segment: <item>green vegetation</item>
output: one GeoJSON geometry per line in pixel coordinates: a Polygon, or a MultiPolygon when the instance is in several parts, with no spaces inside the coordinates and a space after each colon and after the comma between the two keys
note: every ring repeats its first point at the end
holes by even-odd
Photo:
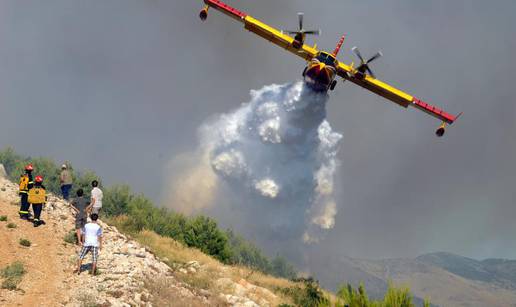
{"type": "Polygon", "coordinates": [[[26,247],[30,247],[31,245],[31,241],[22,238],[22,239],[19,240],[19,244],[26,247]]]}
{"type": "Polygon", "coordinates": [[[70,230],[63,238],[66,243],[75,244],[79,241],[77,241],[77,236],[75,230],[70,230]]]}
{"type": "MultiPolygon", "coordinates": [[[[390,284],[387,291],[384,296],[383,300],[378,301],[370,300],[362,283],[356,290],[349,283],[346,286],[342,286],[338,292],[337,295],[340,300],[339,304],[350,307],[415,307],[413,301],[413,297],[410,293],[408,288],[397,288],[390,284]]],[[[430,307],[430,302],[425,299],[424,304],[425,307],[430,307]]]]}
{"type": "MultiPolygon", "coordinates": [[[[344,286],[338,291],[336,301],[321,290],[317,281],[311,278],[305,279],[295,279],[297,270],[279,255],[272,259],[263,254],[261,250],[250,242],[237,235],[231,230],[221,230],[213,219],[202,215],[190,218],[163,208],[156,208],[152,202],[143,195],[133,193],[128,185],[117,185],[110,187],[104,187],[103,213],[124,232],[137,236],[150,236],[143,230],[149,230],[163,237],[169,237],[189,247],[195,248],[227,264],[238,264],[268,274],[301,282],[291,286],[274,287],[276,291],[291,298],[295,306],[303,306],[370,307],[414,307],[413,298],[407,288],[396,288],[390,285],[383,300],[379,301],[370,300],[362,284],[356,290],[350,285],[344,286]]],[[[55,194],[60,195],[60,188],[58,179],[60,168],[54,161],[46,158],[32,158],[19,156],[11,147],[0,151],[0,161],[4,166],[11,180],[17,182],[26,164],[30,161],[34,166],[37,174],[44,176],[46,189],[55,194]]],[[[86,192],[91,190],[90,185],[91,181],[98,178],[92,171],[77,172],[68,164],[74,179],[74,190],[72,196],[79,187],[86,192]]],[[[1,286],[15,290],[23,272],[16,278],[7,278],[1,286]]],[[[63,238],[66,243],[75,243],[75,231],[71,231],[63,238]]],[[[85,307],[96,302],[85,296],[82,300],[85,307]]],[[[202,287],[208,287],[209,283],[200,279],[191,282],[197,284],[204,282],[202,287]]],[[[30,246],[30,241],[21,238],[20,245],[30,246]]],[[[24,272],[23,265],[17,263],[16,268],[20,271],[24,272]]],[[[15,228],[17,224],[9,223],[7,228],[15,228]]],[[[429,302],[425,300],[425,307],[431,306],[429,302]]],[[[170,249],[177,252],[177,247],[170,249]]]]}
{"type": "Polygon", "coordinates": [[[7,219],[7,216],[3,215],[1,216],[0,217],[0,221],[7,221],[8,217],[7,219]]]}
{"type": "MultiPolygon", "coordinates": [[[[117,185],[110,187],[102,187],[104,193],[103,204],[103,212],[109,217],[126,216],[120,230],[134,234],[146,229],[153,231],[162,236],[172,238],[190,247],[198,248],[205,253],[212,256],[226,264],[241,264],[266,273],[281,277],[292,278],[296,276],[294,268],[285,259],[278,256],[271,260],[266,256],[254,245],[230,231],[221,230],[214,219],[204,216],[199,216],[190,218],[163,208],[156,208],[151,201],[143,195],[133,193],[128,185],[117,185]]],[[[44,183],[48,191],[58,195],[60,194],[59,176],[60,166],[48,158],[36,157],[38,158],[24,157],[16,153],[11,147],[0,151],[0,161],[4,166],[11,180],[17,182],[27,163],[31,162],[35,169],[35,174],[44,176],[44,183]]],[[[78,172],[68,163],[69,168],[74,179],[74,189],[71,195],[73,196],[78,188],[82,188],[86,193],[91,190],[90,182],[98,178],[93,171],[78,172]]],[[[67,236],[65,240],[72,240],[67,236]]]]}
{"type": "Polygon", "coordinates": [[[293,279],[297,277],[297,273],[294,267],[284,258],[278,255],[271,260],[261,252],[261,250],[252,243],[237,235],[231,230],[227,230],[226,234],[233,252],[231,263],[243,265],[260,271],[269,274],[289,279],[293,279]]]}
{"type": "Polygon", "coordinates": [[[331,306],[330,300],[323,292],[320,288],[318,282],[312,278],[305,278],[301,279],[297,279],[298,282],[302,282],[303,286],[296,286],[288,288],[276,289],[285,295],[291,298],[295,304],[295,306],[304,307],[313,307],[311,306],[322,307],[331,306]]]}
{"type": "Polygon", "coordinates": [[[2,288],[5,289],[13,290],[17,289],[17,285],[21,282],[23,276],[26,272],[23,263],[17,261],[7,266],[0,271],[0,276],[4,279],[1,285],[2,288]]]}

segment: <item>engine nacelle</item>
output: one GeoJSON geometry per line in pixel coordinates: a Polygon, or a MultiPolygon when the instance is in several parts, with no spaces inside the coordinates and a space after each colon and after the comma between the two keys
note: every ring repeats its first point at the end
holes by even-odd
{"type": "Polygon", "coordinates": [[[445,123],[443,123],[436,131],[435,133],[437,137],[442,137],[445,133],[445,123]]]}
{"type": "Polygon", "coordinates": [[[200,11],[199,16],[202,21],[205,21],[206,20],[208,16],[208,12],[209,6],[206,6],[200,11]]]}
{"type": "Polygon", "coordinates": [[[299,33],[295,35],[294,40],[292,44],[293,47],[297,49],[299,49],[303,46],[304,42],[304,37],[302,33],[299,33]]]}

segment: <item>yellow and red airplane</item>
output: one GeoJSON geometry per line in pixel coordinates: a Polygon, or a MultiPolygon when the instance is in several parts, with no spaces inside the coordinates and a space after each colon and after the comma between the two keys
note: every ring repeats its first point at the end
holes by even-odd
{"type": "Polygon", "coordinates": [[[333,53],[318,50],[316,45],[310,46],[303,43],[307,34],[319,34],[320,30],[303,30],[303,15],[299,13],[299,31],[280,31],[234,8],[219,0],[204,0],[205,6],[200,12],[199,16],[203,21],[207,19],[209,7],[215,9],[244,24],[244,28],[254,33],[306,60],[308,63],[303,72],[304,82],[315,91],[324,91],[333,90],[337,82],[335,78],[337,75],[404,107],[412,106],[442,121],[442,123],[436,131],[436,135],[440,137],[444,135],[447,124],[452,124],[461,114],[454,116],[417,98],[377,79],[369,67],[370,63],[381,56],[381,51],[366,61],[355,46],[352,50],[360,60],[360,65],[355,68],[353,63],[348,65],[338,61],[336,57],[344,41],[344,35],[339,41],[333,53]],[[294,34],[294,38],[286,34],[294,34]]]}

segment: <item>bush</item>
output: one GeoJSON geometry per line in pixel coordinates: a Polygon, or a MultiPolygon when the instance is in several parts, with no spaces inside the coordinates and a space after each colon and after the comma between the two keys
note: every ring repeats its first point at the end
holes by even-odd
{"type": "Polygon", "coordinates": [[[231,260],[231,252],[226,235],[217,226],[217,224],[214,220],[204,216],[198,216],[192,220],[191,219],[187,225],[187,229],[185,233],[185,242],[188,246],[197,248],[205,253],[213,256],[222,262],[227,263],[231,260]]]}
{"type": "Polygon", "coordinates": [[[78,242],[77,237],[75,230],[71,230],[64,236],[64,240],[66,243],[75,244],[78,242]]]}
{"type": "Polygon", "coordinates": [[[295,268],[282,257],[278,255],[270,261],[267,256],[263,254],[261,250],[253,244],[242,237],[237,235],[231,230],[227,230],[226,234],[228,238],[232,254],[231,263],[243,265],[277,277],[292,279],[296,278],[297,274],[295,268]]]}
{"type": "Polygon", "coordinates": [[[1,216],[0,217],[0,221],[7,221],[8,217],[7,219],[7,216],[3,215],[1,216]]]}
{"type": "MultiPolygon", "coordinates": [[[[24,174],[24,168],[29,162],[33,164],[35,170],[33,173],[34,176],[38,175],[42,175],[44,179],[44,184],[47,190],[57,195],[61,194],[59,177],[61,169],[59,164],[50,159],[41,157],[34,158],[30,157],[24,157],[16,153],[11,147],[8,147],[1,151],[0,152],[0,161],[4,166],[9,177],[13,182],[18,182],[20,175],[24,174]]],[[[85,192],[89,191],[91,188],[91,181],[97,178],[94,172],[88,171],[82,173],[74,171],[73,167],[69,162],[67,164],[74,180],[74,189],[71,195],[75,195],[75,191],[79,188],[83,188],[85,192]]]]}
{"type": "MultiPolygon", "coordinates": [[[[412,296],[410,293],[408,288],[397,288],[390,282],[388,289],[384,296],[383,300],[379,301],[370,301],[362,283],[358,288],[358,290],[353,288],[350,284],[341,287],[337,294],[338,298],[342,300],[345,306],[354,307],[415,307],[412,296]]],[[[430,302],[425,299],[424,304],[425,307],[430,307],[430,302]]]]}
{"type": "Polygon", "coordinates": [[[7,228],[11,228],[12,229],[17,227],[18,226],[14,223],[8,223],[7,226],[7,228]]]}
{"type": "Polygon", "coordinates": [[[17,261],[8,266],[4,268],[0,271],[0,276],[5,279],[0,286],[5,289],[13,290],[17,289],[17,285],[21,282],[23,276],[26,272],[23,263],[17,261]]]}
{"type": "MultiPolygon", "coordinates": [[[[304,279],[297,279],[303,283],[303,287],[298,286],[294,287],[279,289],[284,295],[291,297],[294,302],[296,306],[305,307],[321,307],[330,306],[330,302],[323,292],[320,288],[318,282],[312,278],[308,278],[304,279]]],[[[365,305],[360,307],[366,307],[365,305]]]]}
{"type": "Polygon", "coordinates": [[[19,240],[19,244],[26,247],[30,247],[31,245],[31,241],[22,238],[22,239],[19,240]]]}

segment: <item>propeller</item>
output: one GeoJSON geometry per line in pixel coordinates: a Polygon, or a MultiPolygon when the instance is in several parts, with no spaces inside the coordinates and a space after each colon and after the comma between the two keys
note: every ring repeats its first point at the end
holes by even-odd
{"type": "Polygon", "coordinates": [[[352,48],[352,50],[356,56],[360,59],[360,66],[358,66],[357,70],[362,73],[368,72],[373,78],[376,78],[375,75],[368,65],[375,60],[379,58],[383,55],[381,51],[379,51],[369,59],[366,61],[361,54],[358,48],[356,46],[352,48]]]}
{"type": "Polygon", "coordinates": [[[303,27],[304,13],[300,12],[298,14],[299,30],[295,31],[287,30],[281,31],[292,35],[296,35],[300,34],[303,35],[307,34],[312,35],[319,35],[321,34],[321,30],[320,29],[316,30],[305,30],[303,27]]]}

